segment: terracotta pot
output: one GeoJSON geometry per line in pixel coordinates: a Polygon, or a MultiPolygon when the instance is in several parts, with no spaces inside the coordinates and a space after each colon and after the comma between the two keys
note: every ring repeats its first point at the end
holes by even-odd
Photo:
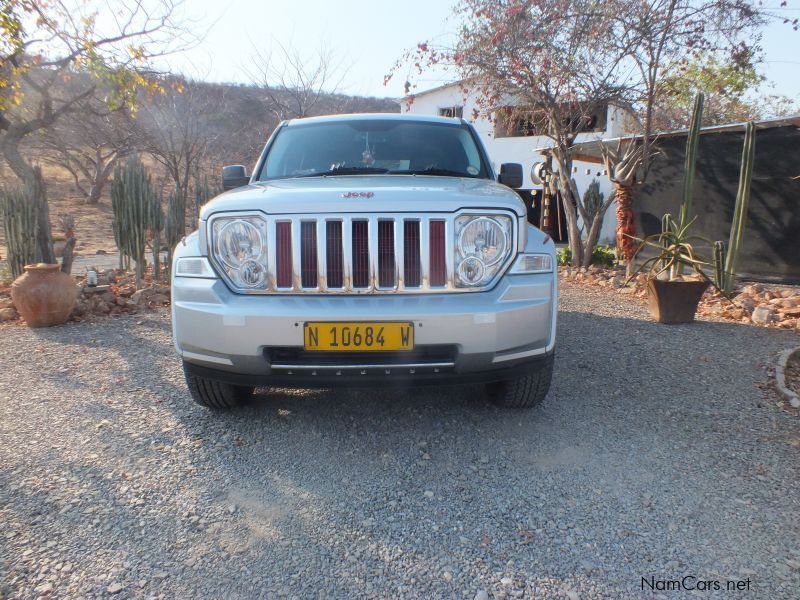
{"type": "Polygon", "coordinates": [[[60,271],[59,264],[39,264],[24,266],[25,273],[18,278],[12,283],[11,292],[12,299],[17,310],[30,327],[45,327],[62,324],[68,319],[75,305],[79,289],[70,276],[60,271]]]}
{"type": "Polygon", "coordinates": [[[710,283],[706,281],[663,281],[655,279],[650,279],[647,284],[649,311],[652,318],[658,322],[667,324],[688,323],[693,322],[699,301],[710,283]]]}

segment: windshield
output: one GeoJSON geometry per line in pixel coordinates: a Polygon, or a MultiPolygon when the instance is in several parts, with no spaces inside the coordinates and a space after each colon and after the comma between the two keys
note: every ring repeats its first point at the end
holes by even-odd
{"type": "Polygon", "coordinates": [[[259,175],[259,181],[282,178],[333,175],[387,174],[407,174],[438,175],[477,178],[489,178],[488,171],[469,126],[458,124],[383,119],[361,120],[355,120],[290,125],[281,129],[271,145],[259,175]]]}

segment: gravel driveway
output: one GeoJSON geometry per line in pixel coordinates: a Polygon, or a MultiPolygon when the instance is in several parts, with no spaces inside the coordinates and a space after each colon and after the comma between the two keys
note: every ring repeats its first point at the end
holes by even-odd
{"type": "Polygon", "coordinates": [[[688,592],[642,590],[642,577],[655,583],[691,576],[723,583],[749,580],[749,592],[693,592],[701,598],[797,598],[800,587],[800,447],[800,421],[774,408],[775,398],[758,387],[769,379],[765,367],[781,349],[798,344],[795,334],[721,322],[703,322],[690,326],[661,326],[647,322],[643,306],[598,290],[564,285],[554,386],[544,405],[529,412],[502,411],[489,404],[477,387],[414,391],[314,391],[261,393],[253,405],[229,414],[214,414],[191,404],[172,345],[167,312],[33,331],[15,326],[0,327],[0,597],[108,597],[485,598],[685,598],[688,592]]]}

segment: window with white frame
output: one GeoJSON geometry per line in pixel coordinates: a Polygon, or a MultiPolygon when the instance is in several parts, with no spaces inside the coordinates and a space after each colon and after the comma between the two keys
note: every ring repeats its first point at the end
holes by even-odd
{"type": "Polygon", "coordinates": [[[463,118],[463,106],[451,106],[447,107],[439,107],[438,112],[439,116],[445,117],[456,118],[463,118]]]}

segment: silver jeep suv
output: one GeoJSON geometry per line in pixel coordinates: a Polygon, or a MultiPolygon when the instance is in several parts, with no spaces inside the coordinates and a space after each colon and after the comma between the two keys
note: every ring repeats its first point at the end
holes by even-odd
{"type": "Polygon", "coordinates": [[[522,166],[504,163],[498,178],[475,131],[464,119],[370,114],[299,119],[281,123],[271,136],[251,176],[240,165],[223,169],[224,193],[203,207],[198,229],[176,247],[172,271],[172,322],[175,348],[182,358],[187,384],[196,403],[213,408],[229,408],[251,394],[255,387],[407,386],[416,384],[485,383],[490,397],[505,407],[529,407],[545,398],[550,385],[556,330],[557,294],[554,245],[547,235],[527,223],[525,205],[511,188],[522,186],[522,166]]]}

